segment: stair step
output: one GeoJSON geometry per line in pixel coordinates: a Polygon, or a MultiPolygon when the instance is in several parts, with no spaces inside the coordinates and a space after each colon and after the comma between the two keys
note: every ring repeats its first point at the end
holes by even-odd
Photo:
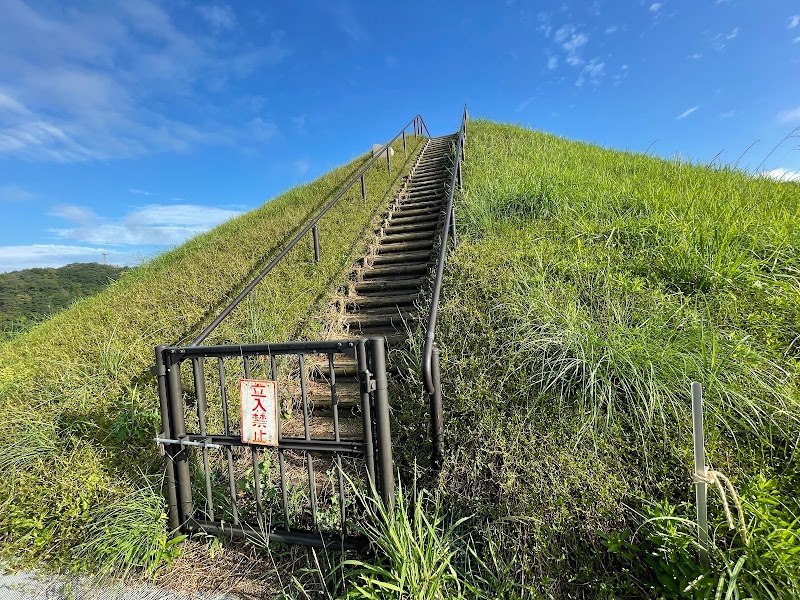
{"type": "Polygon", "coordinates": [[[363,271],[362,276],[365,279],[372,279],[384,276],[406,276],[425,273],[429,270],[429,264],[426,262],[423,263],[391,265],[375,267],[370,268],[363,271]]]}
{"type": "Polygon", "coordinates": [[[415,229],[409,232],[401,232],[389,233],[384,229],[384,235],[379,242],[382,244],[387,244],[402,243],[419,240],[433,240],[435,236],[434,232],[430,231],[419,231],[415,229]]]}
{"type": "Polygon", "coordinates": [[[398,228],[411,226],[418,227],[421,229],[435,228],[441,217],[441,211],[437,211],[436,213],[429,213],[426,215],[414,216],[405,218],[401,217],[393,217],[388,224],[385,229],[394,231],[398,228]]]}
{"type": "Polygon", "coordinates": [[[354,286],[355,291],[360,295],[367,295],[384,294],[391,291],[400,294],[413,293],[412,290],[419,290],[426,281],[426,277],[411,277],[357,282],[354,286]]]}
{"type": "Polygon", "coordinates": [[[416,250],[432,250],[434,240],[431,236],[430,239],[398,243],[382,243],[375,247],[376,253],[380,254],[416,250]]]}
{"type": "Polygon", "coordinates": [[[422,232],[425,231],[430,238],[433,230],[437,229],[437,219],[425,223],[413,224],[391,224],[384,229],[385,235],[394,235],[404,233],[422,232]]]}
{"type": "Polygon", "coordinates": [[[444,203],[439,199],[415,201],[405,199],[397,205],[397,211],[427,209],[435,209],[438,207],[442,207],[444,203]]]}
{"type": "Polygon", "coordinates": [[[425,215],[436,214],[441,211],[441,206],[430,205],[432,206],[422,208],[412,207],[407,208],[403,207],[398,207],[392,214],[392,219],[399,216],[406,217],[420,216],[425,215]]]}
{"type": "Polygon", "coordinates": [[[378,329],[383,330],[392,327],[398,329],[405,328],[406,324],[411,322],[416,316],[416,312],[393,312],[395,313],[376,314],[378,315],[360,313],[351,315],[345,318],[345,322],[349,324],[351,334],[355,331],[374,330],[378,329]]]}
{"type": "Polygon", "coordinates": [[[431,251],[413,251],[411,252],[389,252],[380,254],[371,258],[371,263],[375,266],[389,264],[403,263],[408,264],[420,262],[428,262],[431,255],[431,251]]]}
{"type": "MultiPolygon", "coordinates": [[[[360,395],[356,394],[342,394],[337,383],[337,406],[340,410],[360,407],[361,403],[360,395]]],[[[315,410],[324,409],[332,410],[332,404],[330,394],[326,395],[320,394],[309,394],[308,399],[311,405],[315,410]]]]}
{"type": "Polygon", "coordinates": [[[364,297],[366,296],[354,296],[342,298],[341,301],[348,307],[356,307],[359,309],[369,309],[371,310],[376,308],[401,306],[414,303],[419,298],[419,292],[415,293],[398,295],[398,294],[387,293],[386,295],[364,297]]]}

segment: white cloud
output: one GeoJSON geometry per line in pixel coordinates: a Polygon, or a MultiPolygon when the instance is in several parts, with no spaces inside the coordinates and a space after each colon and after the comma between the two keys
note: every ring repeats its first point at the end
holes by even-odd
{"type": "Polygon", "coordinates": [[[800,15],[794,15],[790,17],[789,18],[789,23],[788,28],[792,28],[797,27],[800,23],[800,15]]]}
{"type": "Polygon", "coordinates": [[[784,111],[778,114],[777,120],[781,123],[789,123],[800,122],[800,105],[796,108],[784,111]]]}
{"type": "Polygon", "coordinates": [[[800,43],[800,36],[793,38],[793,44],[795,44],[800,43]]]}
{"type": "Polygon", "coordinates": [[[12,184],[8,184],[0,186],[0,203],[9,202],[7,203],[26,202],[31,201],[36,199],[36,195],[18,185],[12,184]]]}
{"type": "Polygon", "coordinates": [[[515,108],[516,113],[517,112],[521,112],[534,101],[537,97],[538,96],[532,96],[528,98],[519,103],[515,108]]]}
{"type": "Polygon", "coordinates": [[[206,22],[217,32],[234,30],[236,23],[236,17],[232,8],[227,5],[207,5],[203,6],[198,6],[197,10],[206,22]]]}
{"type": "Polygon", "coordinates": [[[718,33],[710,39],[710,43],[711,47],[718,51],[722,51],[727,47],[728,43],[738,37],[739,31],[739,27],[735,27],[729,33],[718,33]]]}
{"type": "Polygon", "coordinates": [[[547,62],[547,68],[550,70],[554,70],[557,68],[558,64],[558,58],[555,56],[550,56],[547,62]]]}
{"type": "MultiPolygon", "coordinates": [[[[213,37],[190,35],[183,22],[174,20],[164,4],[149,0],[124,3],[106,2],[92,4],[92,10],[45,11],[18,0],[4,0],[0,28],[0,153],[32,160],[70,162],[138,156],[159,152],[186,152],[199,145],[241,146],[250,140],[247,120],[219,94],[232,82],[249,77],[284,59],[289,53],[280,32],[272,32],[260,46],[223,45],[213,37]]],[[[219,26],[225,21],[218,15],[219,26]]]]}
{"type": "Polygon", "coordinates": [[[734,116],[737,112],[734,110],[729,110],[719,115],[719,118],[724,119],[730,118],[734,116]]]}
{"type": "Polygon", "coordinates": [[[690,54],[689,58],[695,60],[702,58],[702,53],[695,53],[691,55],[690,54]]]}
{"type": "Polygon", "coordinates": [[[680,120],[685,118],[697,111],[700,107],[700,105],[696,105],[696,106],[690,108],[685,111],[678,116],[677,115],[676,120],[680,120]]]}
{"type": "Polygon", "coordinates": [[[581,87],[586,83],[590,83],[594,86],[598,85],[605,73],[605,63],[595,58],[583,67],[575,83],[576,86],[581,87]]]}
{"type": "Polygon", "coordinates": [[[779,181],[787,181],[800,182],[800,170],[791,170],[783,168],[776,168],[769,171],[763,172],[762,175],[769,178],[779,181]]]}
{"type": "Polygon", "coordinates": [[[153,193],[145,190],[136,189],[130,188],[132,189],[128,189],[128,192],[132,194],[138,195],[149,196],[153,193]]]}
{"type": "Polygon", "coordinates": [[[157,205],[152,204],[136,208],[120,219],[114,219],[98,216],[88,208],[72,205],[64,205],[55,207],[50,214],[61,218],[69,222],[71,227],[54,229],[53,231],[59,238],[74,240],[84,243],[115,246],[120,245],[154,245],[158,246],[180,244],[189,238],[204,232],[241,213],[237,211],[205,206],[186,204],[157,205]]]}
{"type": "Polygon", "coordinates": [[[662,8],[663,4],[661,3],[654,3],[649,7],[649,11],[652,12],[656,13],[657,12],[662,8]]]}
{"type": "Polygon", "coordinates": [[[609,34],[609,35],[614,33],[617,32],[618,28],[616,25],[613,25],[605,29],[604,32],[605,34],[609,34]]]}
{"type": "Polygon", "coordinates": [[[118,265],[134,265],[139,263],[141,258],[138,253],[130,252],[119,252],[109,249],[86,246],[38,244],[21,246],[0,246],[0,272],[4,272],[29,268],[59,267],[76,262],[105,262],[118,265]]]}
{"type": "Polygon", "coordinates": [[[580,54],[582,48],[589,42],[589,36],[584,33],[579,33],[574,25],[568,24],[558,29],[554,36],[555,41],[559,44],[566,55],[565,61],[572,66],[578,66],[585,63],[580,54]]]}

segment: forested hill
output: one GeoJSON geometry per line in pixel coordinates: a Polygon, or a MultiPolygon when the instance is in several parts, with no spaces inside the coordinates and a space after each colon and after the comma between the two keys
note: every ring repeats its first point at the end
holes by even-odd
{"type": "Polygon", "coordinates": [[[127,267],[122,267],[92,263],[73,263],[60,268],[36,268],[4,273],[0,273],[0,341],[8,339],[27,329],[32,325],[68,306],[77,299],[96,293],[118,278],[127,267]]]}

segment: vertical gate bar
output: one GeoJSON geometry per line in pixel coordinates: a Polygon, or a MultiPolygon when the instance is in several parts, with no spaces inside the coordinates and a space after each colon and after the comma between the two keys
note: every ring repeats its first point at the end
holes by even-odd
{"type": "MultiPolygon", "coordinates": [[[[259,466],[258,451],[254,446],[250,446],[251,456],[251,462],[253,470],[254,482],[254,488],[256,499],[256,504],[257,516],[259,519],[263,518],[263,508],[259,466]]],[[[250,356],[243,356],[243,367],[245,379],[251,379],[250,360],[250,356]]]]}
{"type": "MultiPolygon", "coordinates": [[[[305,377],[305,362],[303,353],[298,353],[301,389],[301,398],[303,411],[304,425],[304,434],[306,440],[311,440],[309,421],[310,420],[305,377]]],[[[309,451],[305,450],[309,483],[309,497],[312,515],[312,529],[316,531],[318,527],[317,516],[315,479],[313,465],[313,460],[309,451]]]]}
{"type": "Polygon", "coordinates": [[[403,148],[404,152],[404,156],[407,156],[407,154],[406,139],[405,130],[403,130],[402,134],[403,148]]]}
{"type": "MultiPolygon", "coordinates": [[[[199,427],[199,432],[201,436],[206,436],[206,419],[205,417],[207,400],[205,390],[205,381],[202,358],[196,356],[192,361],[193,378],[195,387],[196,403],[199,427]]],[[[208,512],[209,520],[215,521],[208,455],[208,448],[204,446],[201,450],[204,474],[208,512]]],[[[209,440],[204,439],[204,444],[209,440]]]]}
{"type": "MultiPolygon", "coordinates": [[[[186,435],[184,409],[180,371],[180,358],[172,352],[166,355],[167,378],[173,439],[183,439],[186,435]]],[[[180,510],[181,526],[184,527],[191,524],[194,519],[190,474],[190,470],[188,462],[188,448],[181,447],[176,452],[174,457],[175,465],[175,474],[178,484],[178,498],[180,510]]]]}
{"type": "Polygon", "coordinates": [[[314,254],[314,261],[318,263],[320,259],[320,246],[318,228],[316,224],[312,229],[313,244],[314,254]]]}
{"type": "Polygon", "coordinates": [[[432,350],[431,366],[432,370],[432,377],[434,385],[434,392],[430,396],[430,409],[431,431],[432,453],[432,464],[437,468],[441,465],[443,449],[443,419],[440,368],[440,357],[438,348],[434,342],[432,350]]]}
{"type": "MultiPolygon", "coordinates": [[[[160,345],[155,347],[156,376],[160,402],[160,408],[162,423],[162,431],[164,439],[172,439],[172,428],[170,423],[169,404],[164,357],[165,346],[160,345]]],[[[171,531],[176,531],[180,524],[174,465],[175,448],[170,444],[165,444],[165,475],[167,491],[169,526],[171,531]]]]}
{"type": "MultiPolygon", "coordinates": [[[[280,483],[282,498],[282,503],[284,518],[284,528],[286,532],[290,531],[290,524],[288,508],[288,492],[286,483],[285,452],[280,446],[277,450],[279,466],[280,483]]],[[[276,382],[276,394],[277,392],[277,371],[275,357],[270,352],[270,376],[272,380],[276,382]]],[[[280,404],[278,404],[278,418],[277,425],[279,445],[282,438],[282,412],[280,409],[280,404]]]]}
{"type": "MultiPolygon", "coordinates": [[[[336,379],[334,367],[334,354],[329,352],[328,356],[330,384],[331,386],[331,398],[334,427],[334,435],[335,441],[340,442],[340,435],[338,409],[338,397],[336,389],[336,379]]],[[[338,482],[340,510],[340,519],[343,536],[345,533],[345,524],[346,518],[345,509],[344,486],[344,480],[341,457],[340,453],[336,453],[336,458],[338,470],[338,482]]]]}
{"type": "Polygon", "coordinates": [[[378,483],[375,477],[375,467],[370,394],[368,387],[368,371],[365,340],[358,340],[357,351],[358,378],[361,395],[362,423],[363,440],[365,445],[365,459],[370,483],[377,491],[378,483]]]}
{"type": "Polygon", "coordinates": [[[371,363],[375,385],[375,403],[378,455],[380,466],[380,492],[385,507],[389,510],[393,509],[394,493],[394,468],[392,455],[387,376],[386,369],[384,338],[370,338],[370,351],[371,363]]]}
{"type": "Polygon", "coordinates": [[[364,175],[362,175],[360,179],[362,200],[365,204],[367,199],[366,194],[366,188],[364,175]]]}
{"type": "MultiPolygon", "coordinates": [[[[229,437],[230,431],[229,418],[224,361],[222,357],[218,357],[218,368],[223,416],[224,435],[229,437]]],[[[228,470],[229,486],[232,514],[234,524],[239,524],[238,513],[236,498],[236,488],[234,474],[232,451],[230,446],[225,447],[228,470]]]]}

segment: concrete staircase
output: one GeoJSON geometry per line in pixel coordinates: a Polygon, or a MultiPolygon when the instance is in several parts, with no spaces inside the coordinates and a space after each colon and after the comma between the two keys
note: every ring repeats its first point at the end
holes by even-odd
{"type": "MultiPolygon", "coordinates": [[[[370,246],[366,256],[355,262],[350,275],[350,282],[334,300],[341,318],[342,332],[332,331],[332,337],[385,337],[391,348],[401,345],[407,340],[407,331],[415,327],[418,316],[418,305],[430,272],[434,264],[452,170],[455,135],[429,139],[382,222],[376,242],[370,246]]],[[[337,403],[340,410],[359,407],[358,369],[354,361],[339,358],[335,364],[309,364],[310,398],[313,406],[323,410],[331,409],[330,381],[335,379],[337,403]],[[323,394],[314,394],[315,382],[323,394]]],[[[344,415],[340,422],[350,420],[344,415]]]]}

